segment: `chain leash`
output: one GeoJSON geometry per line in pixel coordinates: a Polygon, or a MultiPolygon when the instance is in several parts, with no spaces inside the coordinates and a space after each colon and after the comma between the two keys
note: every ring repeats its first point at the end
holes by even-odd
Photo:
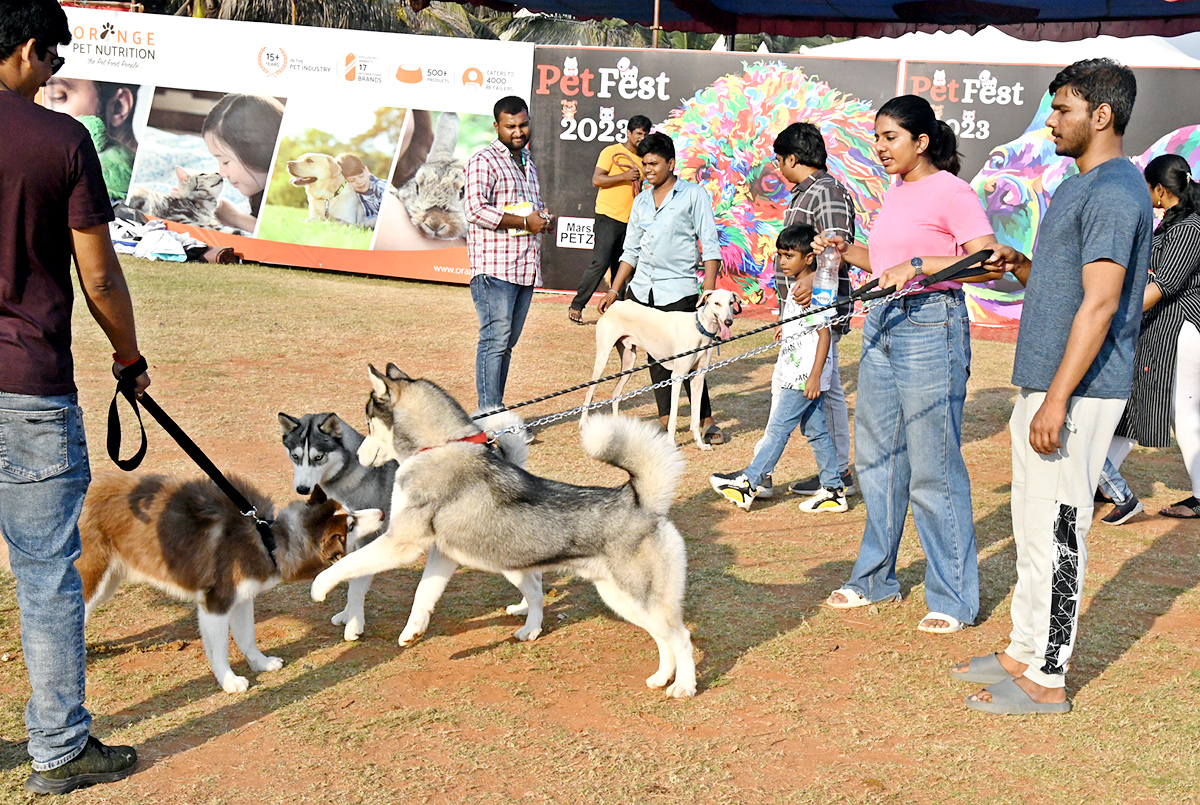
{"type": "MultiPolygon", "coordinates": [[[[813,332],[849,322],[856,314],[852,312],[830,318],[815,327],[806,327],[799,332],[778,341],[774,341],[712,364],[702,370],[697,370],[681,376],[669,378],[654,384],[637,389],[607,400],[597,401],[536,419],[519,426],[510,426],[491,434],[488,442],[494,442],[502,436],[548,425],[590,411],[606,407],[676,383],[681,383],[694,377],[793,342],[813,332]]],[[[925,289],[915,285],[910,285],[891,294],[863,303],[862,312],[866,312],[883,304],[897,300],[925,289]]],[[[522,404],[528,404],[577,390],[647,368],[647,365],[554,393],[522,404]]],[[[722,343],[747,337],[774,327],[779,323],[772,323],[727,340],[722,343]]],[[[808,313],[784,321],[792,321],[812,314],[808,313]]]]}

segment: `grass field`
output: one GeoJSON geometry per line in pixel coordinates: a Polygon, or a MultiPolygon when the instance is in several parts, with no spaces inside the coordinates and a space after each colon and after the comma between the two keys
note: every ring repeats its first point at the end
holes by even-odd
{"type": "MultiPolygon", "coordinates": [[[[707,475],[745,466],[767,418],[773,352],[738,362],[710,376],[714,410],[731,442],[705,454],[685,443],[688,464],[672,515],[689,548],[686,620],[696,643],[700,690],[695,700],[671,701],[643,685],[657,658],[647,634],[611,615],[590,586],[565,574],[546,574],[546,630],[534,644],[518,644],[510,637],[521,621],[503,613],[520,595],[499,576],[461,570],[451,582],[423,639],[409,649],[397,647],[420,567],[378,577],[367,599],[366,633],[350,644],[328,620],[345,601],[341,591],[314,605],[305,585],[284,585],[258,597],[258,646],[288,663],[280,671],[253,675],[234,648],[233,667],[252,681],[245,694],[221,693],[204,658],[194,610],[143,586],[124,587],[88,626],[89,705],[98,737],[139,747],[141,770],[127,781],[75,794],[78,803],[512,802],[643,803],[1015,802],[1200,803],[1200,526],[1142,515],[1120,529],[1097,524],[1091,531],[1080,640],[1067,684],[1076,709],[1069,716],[995,717],[963,709],[970,688],[946,677],[953,662],[1004,647],[1015,571],[1009,508],[1010,343],[976,339],[964,430],[979,546],[982,610],[977,627],[946,637],[920,633],[925,561],[910,525],[899,559],[904,602],[843,613],[820,606],[851,569],[865,518],[860,500],[844,515],[802,515],[787,494],[744,513],[714,496],[707,475]]],[[[152,365],[152,394],[223,468],[249,478],[281,503],[295,497],[275,414],[335,411],[361,429],[367,364],[394,361],[409,373],[434,379],[470,408],[474,401],[475,314],[466,288],[254,267],[127,262],[144,352],[152,365]]],[[[595,330],[566,321],[566,298],[538,294],[512,365],[507,401],[527,399],[590,376],[595,330]]],[[[28,691],[11,579],[0,584],[0,801],[28,801],[20,785],[28,772],[23,714],[28,691]]],[[[78,304],[75,361],[95,474],[115,472],[104,451],[105,411],[112,392],[107,343],[78,304]]],[[[619,485],[624,474],[584,457],[573,420],[540,430],[528,463],[534,472],[575,483],[619,485]]],[[[1137,450],[1122,469],[1151,512],[1187,494],[1179,452],[1137,450]]],[[[147,424],[151,445],[142,471],[198,474],[157,425],[147,424]]],[[[790,446],[775,474],[777,488],[814,471],[811,454],[802,444],[790,446]]],[[[853,402],[859,341],[857,330],[843,341],[843,377],[853,402]]],[[[582,393],[527,408],[529,419],[580,403],[582,393]]],[[[763,335],[724,349],[722,358],[762,342],[763,335]]],[[[651,417],[650,403],[627,412],[651,417]]]]}
{"type": "Polygon", "coordinates": [[[308,209],[268,204],[263,208],[257,234],[258,239],[314,246],[353,249],[369,249],[373,234],[373,229],[325,220],[308,220],[308,209]]]}

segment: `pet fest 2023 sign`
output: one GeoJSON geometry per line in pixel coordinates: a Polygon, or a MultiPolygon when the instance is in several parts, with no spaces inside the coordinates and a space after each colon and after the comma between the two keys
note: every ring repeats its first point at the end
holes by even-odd
{"type": "MultiPolygon", "coordinates": [[[[1073,159],[1057,155],[1046,121],[1051,111],[1048,86],[1062,66],[907,62],[904,91],[929,99],[936,113],[956,131],[963,160],[961,176],[970,182],[980,196],[997,239],[1030,255],[1036,246],[1037,231],[1055,190],[1062,181],[1077,172],[1073,159]]],[[[1167,153],[1181,154],[1194,166],[1200,158],[1200,71],[1184,68],[1133,68],[1138,84],[1137,101],[1124,139],[1125,151],[1141,169],[1154,157],[1167,153]]],[[[966,285],[972,322],[1013,326],[1020,317],[1023,288],[1008,276],[986,286],[966,285]]]]}
{"type": "Polygon", "coordinates": [[[103,120],[109,139],[119,139],[132,158],[128,203],[212,245],[231,246],[249,260],[464,284],[469,278],[461,189],[466,158],[493,138],[491,107],[503,95],[529,96],[534,45],[137,14],[67,7],[73,37],[61,77],[79,82],[120,85],[135,99],[131,133],[126,122],[103,120]]]}
{"type": "Polygon", "coordinates": [[[676,143],[678,175],[705,187],[712,196],[724,266],[721,285],[741,293],[754,303],[774,304],[773,271],[768,269],[790,192],[775,166],[772,146],[775,135],[790,123],[807,120],[820,126],[828,145],[830,170],[855,196],[860,234],[869,228],[888,180],[873,152],[873,117],[879,105],[894,94],[899,62],[727,53],[540,47],[535,52],[532,99],[533,146],[548,206],[560,219],[557,242],[544,244],[543,276],[546,287],[573,291],[591,260],[587,228],[594,218],[595,192],[590,179],[601,149],[624,140],[627,119],[642,114],[676,143]]]}

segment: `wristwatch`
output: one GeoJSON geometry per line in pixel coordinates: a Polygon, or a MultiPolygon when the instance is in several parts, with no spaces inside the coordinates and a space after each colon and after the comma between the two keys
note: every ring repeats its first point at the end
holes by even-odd
{"type": "Polygon", "coordinates": [[[910,264],[914,269],[918,275],[923,275],[923,259],[919,257],[915,257],[910,260],[910,264]]]}

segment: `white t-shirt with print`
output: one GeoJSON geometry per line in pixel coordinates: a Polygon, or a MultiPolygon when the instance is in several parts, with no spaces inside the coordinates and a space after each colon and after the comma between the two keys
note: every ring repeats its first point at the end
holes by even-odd
{"type": "MultiPolygon", "coordinates": [[[[818,330],[812,329],[830,319],[835,311],[820,312],[783,324],[783,341],[774,370],[773,385],[794,390],[803,391],[814,363],[818,344],[818,330]]],[[[790,282],[783,295],[783,318],[788,319],[801,314],[805,309],[791,299],[790,282]]],[[[822,393],[831,387],[832,361],[827,357],[822,370],[820,386],[822,393]]]]}

